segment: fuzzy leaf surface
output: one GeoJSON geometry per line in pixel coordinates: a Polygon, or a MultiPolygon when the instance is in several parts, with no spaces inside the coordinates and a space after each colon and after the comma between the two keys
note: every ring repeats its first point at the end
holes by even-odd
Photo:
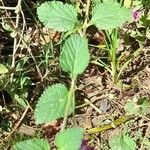
{"type": "Polygon", "coordinates": [[[89,58],[88,42],[86,38],[79,36],[81,35],[76,34],[75,35],[71,35],[65,42],[62,48],[62,51],[60,57],[60,64],[62,69],[67,72],[71,74],[71,76],[78,76],[76,75],[83,73],[87,66],[88,66],[89,60],[90,56],[89,58]]]}
{"type": "Polygon", "coordinates": [[[48,142],[49,141],[47,141],[43,139],[29,139],[31,140],[27,140],[20,142],[19,142],[15,145],[13,146],[13,150],[50,150],[50,146],[48,142]]]}
{"type": "Polygon", "coordinates": [[[67,101],[68,90],[67,89],[63,84],[54,84],[56,85],[49,86],[43,93],[39,99],[39,100],[36,106],[35,112],[35,116],[36,124],[40,124],[50,122],[62,117],[64,117],[64,113],[67,101]]]}
{"type": "Polygon", "coordinates": [[[112,150],[136,150],[136,144],[134,140],[130,137],[127,135],[120,135],[110,140],[109,142],[111,149],[112,150]]]}
{"type": "Polygon", "coordinates": [[[102,30],[109,30],[114,28],[119,27],[124,23],[127,21],[129,21],[131,18],[131,11],[127,8],[123,7],[122,8],[120,4],[112,0],[108,1],[104,1],[103,3],[99,3],[99,4],[95,6],[92,13],[91,24],[93,24],[98,28],[102,30]]]}
{"type": "Polygon", "coordinates": [[[71,5],[67,4],[63,4],[62,2],[54,1],[50,2],[46,2],[42,4],[37,8],[37,12],[39,19],[46,27],[59,31],[65,31],[72,30],[74,28],[77,21],[77,12],[75,8],[71,5]]]}
{"type": "Polygon", "coordinates": [[[82,142],[83,136],[83,129],[81,128],[77,128],[73,127],[75,128],[69,128],[65,130],[64,130],[56,135],[55,142],[55,143],[59,150],[79,150],[80,147],[82,142]]]}
{"type": "Polygon", "coordinates": [[[125,105],[124,107],[127,113],[132,114],[133,114],[137,115],[140,111],[140,105],[136,105],[138,104],[134,102],[135,101],[129,100],[125,105]]]}

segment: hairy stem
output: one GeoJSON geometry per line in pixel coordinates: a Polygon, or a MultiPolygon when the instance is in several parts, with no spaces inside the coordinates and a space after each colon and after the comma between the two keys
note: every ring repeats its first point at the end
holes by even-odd
{"type": "Polygon", "coordinates": [[[112,37],[111,52],[111,62],[112,74],[113,82],[116,83],[117,81],[116,77],[117,73],[117,63],[116,56],[117,42],[117,29],[114,29],[113,34],[112,32],[112,37]]]}
{"type": "Polygon", "coordinates": [[[74,94],[75,90],[75,85],[76,77],[72,78],[71,82],[71,86],[68,94],[68,98],[65,110],[64,118],[62,126],[62,130],[64,130],[66,126],[69,113],[69,112],[71,109],[72,106],[73,108],[73,115],[75,115],[75,98],[74,94]]]}

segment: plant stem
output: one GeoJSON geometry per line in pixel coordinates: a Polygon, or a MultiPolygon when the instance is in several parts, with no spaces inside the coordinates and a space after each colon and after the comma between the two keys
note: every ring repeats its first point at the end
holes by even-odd
{"type": "Polygon", "coordinates": [[[21,117],[17,123],[9,134],[5,139],[5,141],[8,141],[11,137],[12,135],[17,129],[23,120],[27,113],[30,107],[29,105],[28,105],[23,113],[21,117]]]}
{"type": "Polygon", "coordinates": [[[113,34],[112,32],[112,36],[111,51],[111,62],[112,74],[113,82],[116,83],[117,81],[116,77],[117,73],[117,64],[116,55],[117,41],[117,29],[114,29],[113,34]]]}
{"type": "MultiPolygon", "coordinates": [[[[22,11],[22,7],[21,6],[22,0],[18,0],[18,1],[15,12],[16,14],[16,20],[15,29],[18,29],[19,25],[20,12],[22,11]]],[[[11,68],[14,68],[15,66],[15,58],[16,60],[15,56],[17,51],[17,41],[18,43],[17,37],[14,37],[13,51],[12,57],[12,61],[11,68]]],[[[12,83],[13,75],[13,74],[11,74],[11,81],[12,83]]]]}
{"type": "Polygon", "coordinates": [[[71,105],[72,106],[73,112],[73,117],[75,114],[75,94],[74,96],[75,92],[74,94],[75,90],[75,85],[76,77],[73,77],[71,81],[71,86],[69,91],[68,96],[67,102],[65,110],[64,118],[62,126],[62,130],[64,130],[66,126],[69,113],[71,109],[71,105]]]}
{"type": "Polygon", "coordinates": [[[85,13],[85,17],[86,17],[83,25],[84,29],[83,27],[83,34],[85,35],[86,34],[86,30],[88,26],[89,16],[90,2],[90,0],[87,0],[86,10],[85,13]]]}
{"type": "MultiPolygon", "coordinates": [[[[140,48],[138,49],[132,54],[127,58],[125,59],[127,59],[125,63],[120,67],[119,68],[118,74],[117,75],[117,79],[119,79],[121,75],[121,74],[125,68],[127,68],[129,63],[135,58],[139,55],[142,49],[143,48],[140,48]]],[[[119,60],[118,61],[119,63],[119,60]]]]}
{"type": "Polygon", "coordinates": [[[0,6],[0,9],[9,10],[16,10],[16,7],[10,7],[0,6]]]}
{"type": "Polygon", "coordinates": [[[113,122],[106,125],[105,125],[98,127],[92,128],[86,131],[90,134],[95,133],[100,133],[110,129],[114,128],[114,126],[118,126],[128,121],[133,118],[135,118],[133,116],[129,115],[124,115],[119,118],[113,121],[113,122]]]}

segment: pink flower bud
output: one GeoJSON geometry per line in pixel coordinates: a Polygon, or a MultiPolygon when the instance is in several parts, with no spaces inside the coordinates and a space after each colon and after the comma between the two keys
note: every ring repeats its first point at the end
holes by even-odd
{"type": "Polygon", "coordinates": [[[139,21],[141,17],[141,11],[139,10],[133,10],[132,13],[132,17],[135,22],[139,21]]]}

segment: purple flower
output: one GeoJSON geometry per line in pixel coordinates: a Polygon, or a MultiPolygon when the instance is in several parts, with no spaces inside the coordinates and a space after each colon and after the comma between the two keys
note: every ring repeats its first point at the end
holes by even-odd
{"type": "Polygon", "coordinates": [[[81,145],[80,150],[94,150],[94,148],[89,146],[88,143],[88,141],[86,140],[82,140],[82,144],[81,145]]]}
{"type": "Polygon", "coordinates": [[[132,13],[133,20],[136,22],[140,20],[141,16],[141,11],[139,10],[133,10],[132,13]]]}

